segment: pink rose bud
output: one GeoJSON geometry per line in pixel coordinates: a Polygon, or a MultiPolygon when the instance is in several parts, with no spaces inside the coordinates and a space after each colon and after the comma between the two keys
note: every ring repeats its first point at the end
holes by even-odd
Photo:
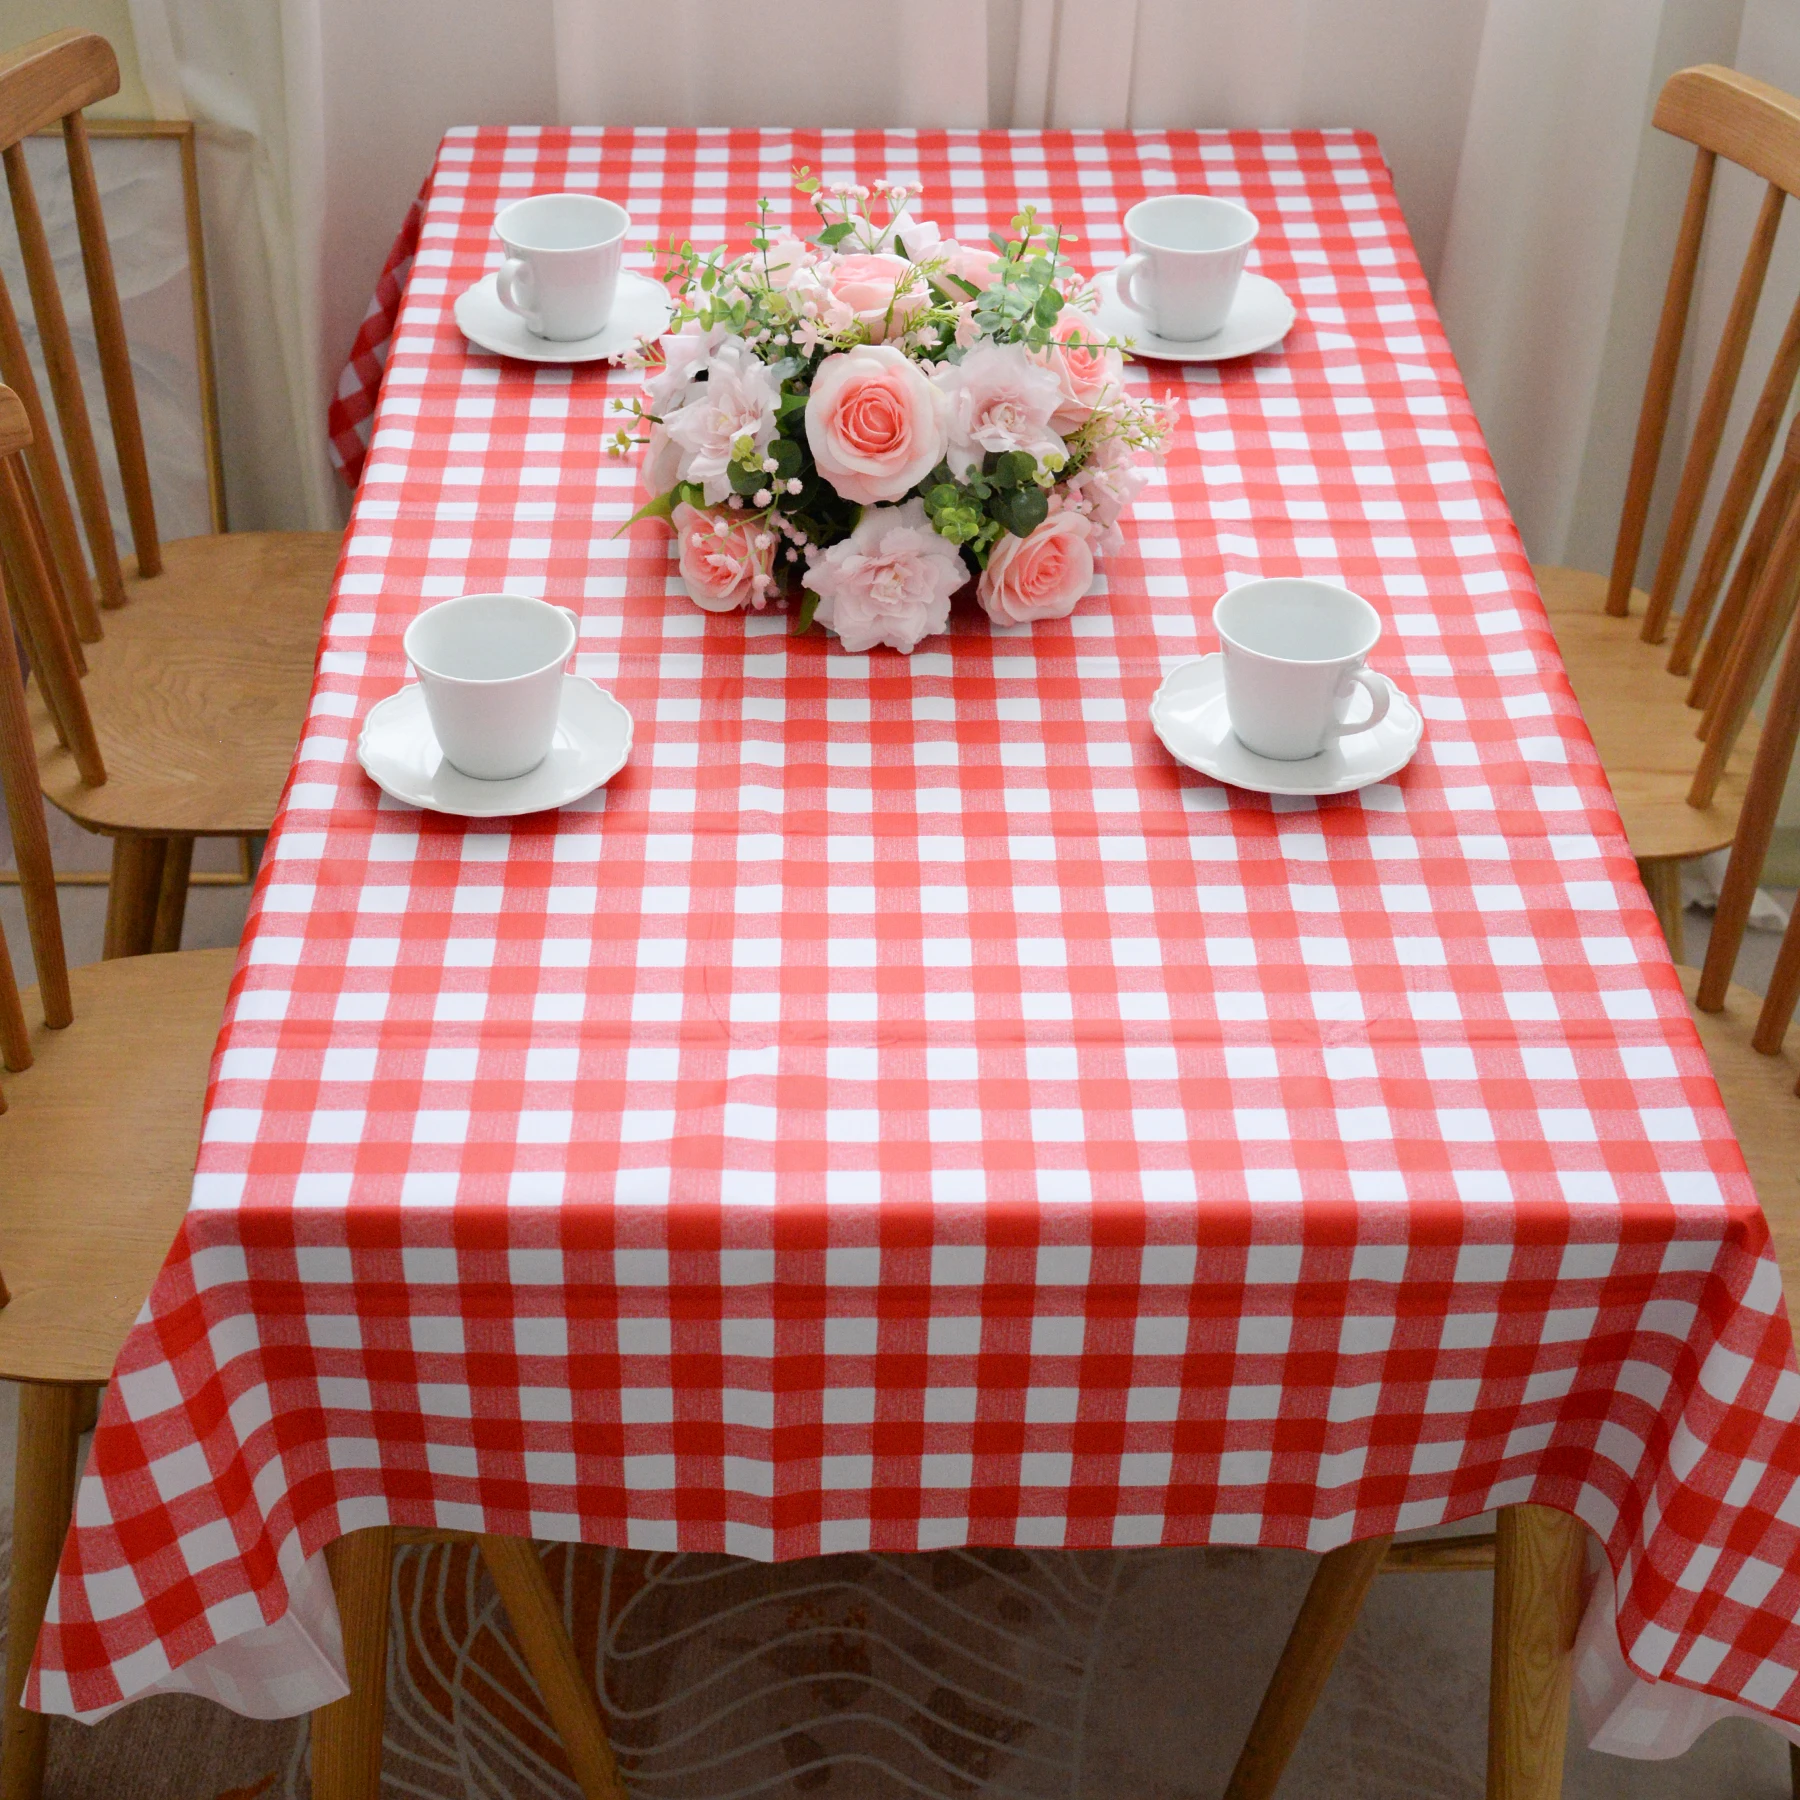
{"type": "Polygon", "coordinates": [[[908,319],[929,304],[923,279],[913,275],[908,290],[896,299],[896,289],[911,272],[913,266],[901,256],[880,252],[847,254],[823,266],[820,271],[833,297],[868,329],[871,341],[880,342],[903,329],[908,319]]]}
{"type": "Polygon", "coordinates": [[[679,571],[690,598],[704,610],[723,613],[749,604],[761,609],[770,583],[770,539],[755,528],[754,522],[720,512],[697,509],[683,502],[675,507],[672,518],[679,549],[679,571]]]}

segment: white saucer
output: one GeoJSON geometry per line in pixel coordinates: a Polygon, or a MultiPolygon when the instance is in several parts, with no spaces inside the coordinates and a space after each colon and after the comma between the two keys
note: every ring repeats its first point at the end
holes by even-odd
{"type": "Polygon", "coordinates": [[[521,815],[562,806],[586,795],[616,774],[630,756],[633,732],[632,716],[611,694],[586,677],[566,673],[556,735],[545,761],[525,775],[505,781],[480,780],[463,774],[445,761],[430,724],[421,688],[413,683],[377,703],[367,715],[357,745],[357,759],[371,779],[394,799],[432,811],[477,818],[521,815]]]}
{"type": "Polygon", "coordinates": [[[1293,303],[1277,284],[1255,273],[1243,273],[1228,319],[1220,331],[1205,339],[1184,342],[1164,339],[1149,330],[1145,316],[1121,302],[1112,270],[1098,276],[1095,284],[1101,299],[1094,322],[1105,335],[1131,340],[1131,354],[1146,359],[1184,362],[1225,360],[1251,354],[1277,345],[1291,329],[1297,316],[1293,303]]]}
{"type": "MultiPolygon", "coordinates": [[[[1177,666],[1165,679],[1151,703],[1150,718],[1160,740],[1178,761],[1216,779],[1247,790],[1281,796],[1322,796],[1353,791],[1393,774],[1411,760],[1422,738],[1423,721],[1410,700],[1384,675],[1392,696],[1387,717],[1373,729],[1338,739],[1314,757],[1298,761],[1271,760],[1251,752],[1233,735],[1225,705],[1222,653],[1215,652],[1177,666]]],[[[1372,704],[1359,686],[1351,703],[1350,721],[1368,716],[1372,704]]]]}
{"type": "Polygon", "coordinates": [[[585,339],[558,342],[533,335],[520,317],[502,305],[496,291],[496,275],[491,273],[459,296],[453,312],[457,326],[471,343],[483,350],[521,360],[549,364],[579,364],[616,358],[664,330],[673,308],[668,293],[660,284],[631,270],[620,271],[612,316],[604,330],[585,339]]]}

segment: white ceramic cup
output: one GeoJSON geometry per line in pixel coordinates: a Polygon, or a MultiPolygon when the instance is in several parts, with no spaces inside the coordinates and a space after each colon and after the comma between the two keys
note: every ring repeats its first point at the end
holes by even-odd
{"type": "Polygon", "coordinates": [[[566,663],[579,638],[575,613],[530,597],[495,593],[459,596],[430,607],[415,618],[402,639],[405,653],[417,672],[433,730],[448,762],[463,773],[480,780],[507,780],[529,773],[547,756],[557,727],[566,663]]]}
{"type": "Polygon", "coordinates": [[[1195,342],[1217,334],[1226,322],[1249,250],[1259,230],[1255,215],[1234,201],[1200,194],[1171,194],[1140,201],[1127,212],[1124,223],[1132,252],[1116,271],[1117,294],[1126,307],[1143,315],[1156,335],[1170,342],[1195,342]]]}
{"type": "Polygon", "coordinates": [[[502,304],[522,318],[532,334],[554,341],[575,341],[595,335],[609,323],[630,216],[614,202],[591,194],[555,193],[530,196],[501,210],[494,227],[507,253],[496,278],[496,292],[502,304]]]}
{"type": "Polygon", "coordinates": [[[1298,761],[1318,755],[1330,741],[1375,727],[1388,713],[1393,689],[1363,666],[1381,634],[1380,616],[1365,599],[1333,583],[1305,578],[1276,578],[1250,581],[1230,590],[1214,606],[1213,622],[1222,643],[1227,711],[1236,737],[1253,753],[1273,760],[1298,761]],[[1369,692],[1371,715],[1349,726],[1340,715],[1358,685],[1369,692]]]}

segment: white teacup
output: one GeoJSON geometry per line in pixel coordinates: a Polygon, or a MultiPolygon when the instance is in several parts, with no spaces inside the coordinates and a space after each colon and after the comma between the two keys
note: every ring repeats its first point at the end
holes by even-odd
{"type": "Polygon", "coordinates": [[[530,597],[496,593],[460,596],[432,606],[415,618],[402,639],[405,653],[418,674],[432,728],[447,760],[462,773],[478,779],[508,780],[531,772],[550,751],[558,720],[566,663],[579,638],[575,613],[530,597]]]}
{"type": "Polygon", "coordinates": [[[1319,754],[1328,742],[1376,727],[1388,713],[1393,689],[1363,666],[1381,633],[1380,616],[1365,599],[1335,584],[1305,577],[1252,580],[1232,589],[1215,604],[1212,620],[1221,640],[1227,712],[1235,735],[1253,753],[1274,760],[1299,761],[1319,754]],[[1358,685],[1369,692],[1371,715],[1352,724],[1343,723],[1340,712],[1358,685]]]}
{"type": "Polygon", "coordinates": [[[595,335],[608,324],[614,303],[625,237],[631,227],[628,213],[614,202],[591,194],[557,193],[530,196],[504,208],[495,219],[495,229],[507,253],[496,278],[496,293],[502,304],[521,317],[533,334],[554,341],[574,341],[595,335]]]}
{"type": "Polygon", "coordinates": [[[1124,224],[1133,253],[1120,265],[1115,276],[1118,296],[1125,306],[1144,315],[1156,335],[1173,343],[1194,342],[1214,335],[1225,326],[1249,250],[1259,229],[1255,215],[1234,201],[1207,195],[1173,193],[1141,201],[1126,213],[1124,224]]]}

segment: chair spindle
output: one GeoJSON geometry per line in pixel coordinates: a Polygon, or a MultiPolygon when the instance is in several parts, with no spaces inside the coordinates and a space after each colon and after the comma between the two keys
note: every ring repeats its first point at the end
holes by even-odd
{"type": "Polygon", "coordinates": [[[4,284],[0,281],[0,381],[12,389],[23,404],[33,439],[24,451],[43,510],[54,553],[54,566],[59,588],[75,620],[82,641],[99,642],[101,628],[91,582],[74,515],[56,458],[55,446],[11,298],[4,284]]]}
{"type": "Polygon", "coordinates": [[[110,420],[132,534],[138,575],[147,578],[159,573],[162,565],[148,465],[129,349],[85,122],[79,111],[62,119],[73,201],[110,420]]]}
{"type": "Polygon", "coordinates": [[[9,544],[9,558],[24,577],[15,596],[34,656],[34,668],[55,721],[86,785],[104,785],[106,772],[60,613],[56,607],[47,572],[36,564],[36,540],[29,521],[30,498],[14,457],[0,458],[0,534],[9,544]]]}
{"type": "MultiPolygon", "coordinates": [[[[1795,304],[1770,367],[1721,501],[1713,528],[1675,634],[1668,661],[1670,673],[1688,675],[1712,620],[1713,606],[1754,500],[1783,415],[1800,373],[1800,303],[1795,304]]],[[[1738,622],[1726,612],[1718,620],[1720,630],[1730,635],[1738,622]]],[[[1703,703],[1690,693],[1689,705],[1703,703]]]]}
{"type": "Polygon", "coordinates": [[[90,552],[102,607],[116,608],[125,604],[122,571],[106,499],[96,443],[51,254],[21,143],[13,143],[3,153],[11,201],[41,345],[90,552]]]}
{"type": "Polygon", "coordinates": [[[1626,615],[1664,441],[1697,270],[1716,158],[1714,151],[1699,148],[1696,157],[1649,370],[1611,572],[1605,611],[1620,618],[1626,615]]]}
{"type": "Polygon", "coordinates": [[[1778,183],[1769,183],[1742,269],[1696,423],[1660,556],[1641,633],[1645,642],[1659,642],[1664,633],[1719,449],[1787,196],[1778,183]]]}

